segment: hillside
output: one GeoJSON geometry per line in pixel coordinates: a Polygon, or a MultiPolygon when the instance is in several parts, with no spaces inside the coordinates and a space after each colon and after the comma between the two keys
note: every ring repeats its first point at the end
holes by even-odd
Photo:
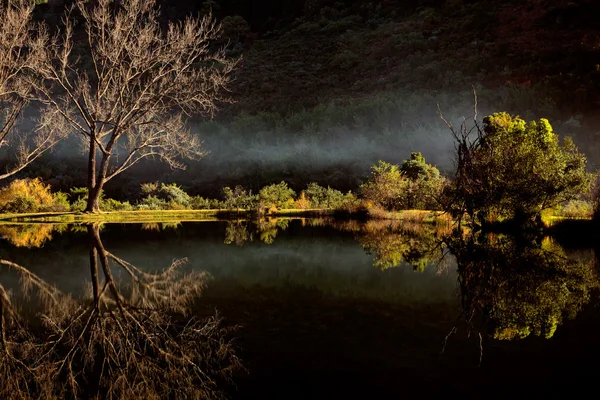
{"type": "Polygon", "coordinates": [[[461,90],[474,84],[493,89],[503,85],[522,86],[551,96],[561,110],[586,111],[598,106],[600,74],[599,69],[600,20],[594,17],[600,10],[600,5],[592,0],[575,2],[555,0],[497,1],[470,1],[451,0],[423,2],[408,1],[355,2],[350,6],[342,2],[318,1],[319,6],[305,6],[303,14],[278,29],[262,33],[250,33],[242,37],[244,61],[237,75],[233,93],[239,110],[250,112],[275,110],[279,111],[312,106],[331,99],[355,99],[385,91],[461,90]],[[564,90],[570,90],[569,101],[562,104],[564,90]]]}
{"type": "MultiPolygon", "coordinates": [[[[232,57],[242,57],[231,87],[232,104],[224,104],[215,122],[196,121],[195,126],[211,154],[182,173],[155,166],[159,179],[179,182],[202,194],[218,195],[222,186],[240,184],[253,189],[285,178],[296,190],[312,180],[346,190],[355,189],[378,158],[399,164],[413,151],[421,151],[429,161],[451,174],[451,137],[437,115],[437,103],[451,120],[472,113],[471,86],[478,88],[480,114],[503,110],[520,115],[526,119],[548,117],[558,133],[571,135],[588,156],[590,169],[600,164],[599,122],[595,112],[600,102],[600,18],[600,4],[593,0],[568,1],[554,0],[499,0],[495,1],[427,0],[338,1],[328,0],[206,0],[202,2],[161,1],[165,21],[211,10],[223,23],[224,40],[232,57]]],[[[40,18],[56,23],[64,2],[52,1],[40,7],[40,18]]],[[[145,167],[131,173],[123,185],[137,185],[149,169],[145,167]]],[[[44,172],[52,174],[52,160],[45,160],[44,172]]],[[[69,151],[59,149],[54,157],[61,157],[69,151]]]]}

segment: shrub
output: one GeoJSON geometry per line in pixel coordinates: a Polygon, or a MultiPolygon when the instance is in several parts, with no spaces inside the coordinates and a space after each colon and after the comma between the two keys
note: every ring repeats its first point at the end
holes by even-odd
{"type": "Polygon", "coordinates": [[[228,187],[224,187],[223,191],[225,199],[223,203],[223,207],[227,209],[251,209],[257,207],[259,195],[252,195],[251,191],[249,192],[245,190],[241,185],[237,185],[234,190],[228,187]]]}
{"type": "Polygon", "coordinates": [[[166,185],[162,182],[157,192],[157,197],[163,200],[168,203],[172,203],[174,207],[184,208],[188,208],[190,204],[191,198],[183,189],[175,184],[176,183],[166,185]]]}
{"type": "Polygon", "coordinates": [[[143,199],[139,202],[137,208],[141,210],[163,210],[167,209],[167,202],[164,200],[152,195],[149,195],[143,199]]]}
{"type": "Polygon", "coordinates": [[[306,209],[311,208],[311,204],[310,200],[306,197],[305,191],[302,191],[299,196],[297,200],[294,203],[294,208],[299,209],[306,209]]]}
{"type": "Polygon", "coordinates": [[[68,195],[65,193],[60,191],[53,194],[53,202],[52,211],[59,212],[66,212],[70,211],[71,207],[69,202],[68,199],[68,195]]]}
{"type": "Polygon", "coordinates": [[[344,50],[344,51],[335,55],[330,61],[329,65],[334,68],[338,68],[346,70],[346,69],[350,69],[358,64],[362,60],[359,56],[353,52],[349,50],[344,50]]]}
{"type": "Polygon", "coordinates": [[[351,192],[344,194],[340,191],[329,187],[325,188],[313,182],[309,184],[306,190],[302,192],[309,201],[310,207],[315,208],[335,209],[344,207],[357,201],[356,198],[351,192]]]}
{"type": "MultiPolygon", "coordinates": [[[[84,211],[87,205],[87,197],[88,189],[84,187],[71,188],[68,198],[69,197],[71,201],[70,209],[74,211],[84,211]]],[[[113,199],[104,197],[104,193],[101,191],[99,202],[99,206],[102,211],[130,211],[135,208],[127,201],[123,202],[113,199]]],[[[66,194],[65,199],[66,201],[66,194]]]]}
{"type": "MultiPolygon", "coordinates": [[[[71,205],[71,210],[76,211],[84,211],[87,205],[88,189],[87,187],[76,187],[70,189],[68,197],[71,205]]],[[[101,191],[99,201],[100,209],[102,205],[104,200],[104,193],[105,192],[101,191]]]]}
{"type": "Polygon", "coordinates": [[[54,205],[54,199],[49,186],[42,183],[38,177],[34,179],[20,179],[12,181],[9,185],[0,190],[0,209],[4,212],[24,213],[28,212],[47,211],[51,210],[54,205]]]}
{"type": "Polygon", "coordinates": [[[572,218],[589,218],[593,216],[594,212],[594,208],[593,203],[588,201],[582,200],[571,200],[560,206],[559,210],[554,214],[561,216],[572,218]]]}
{"type": "MultiPolygon", "coordinates": [[[[140,185],[141,193],[146,199],[150,196],[157,198],[163,201],[166,208],[169,203],[168,209],[184,209],[189,208],[192,197],[187,194],[181,187],[174,183],[168,184],[155,182],[151,183],[145,183],[140,185]]],[[[145,199],[143,199],[141,205],[145,199]]]]}
{"type": "Polygon", "coordinates": [[[219,201],[215,199],[207,199],[200,196],[195,196],[191,198],[190,207],[195,210],[212,209],[218,209],[222,207],[219,201]]]}
{"type": "Polygon", "coordinates": [[[141,192],[143,196],[146,196],[155,194],[158,192],[159,186],[158,182],[152,182],[148,183],[142,183],[140,186],[141,192]]]}
{"type": "Polygon", "coordinates": [[[100,207],[103,211],[129,211],[133,210],[133,207],[128,201],[122,202],[112,199],[108,198],[110,199],[106,199],[101,202],[100,207]]]}
{"type": "Polygon", "coordinates": [[[231,42],[235,43],[246,36],[250,31],[249,25],[244,18],[238,15],[224,17],[221,22],[223,37],[223,39],[228,40],[231,42]]]}
{"type": "Polygon", "coordinates": [[[294,190],[288,187],[286,182],[282,181],[281,183],[269,185],[262,188],[259,193],[259,206],[262,208],[269,208],[274,207],[279,209],[290,208],[294,205],[294,200],[295,194],[294,190]]]}

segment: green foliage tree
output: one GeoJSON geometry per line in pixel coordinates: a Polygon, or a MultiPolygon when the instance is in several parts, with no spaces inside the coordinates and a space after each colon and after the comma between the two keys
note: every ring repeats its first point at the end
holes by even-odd
{"type": "Polygon", "coordinates": [[[288,187],[287,183],[283,181],[278,184],[272,184],[262,188],[259,193],[259,206],[262,208],[267,208],[274,207],[280,209],[291,208],[294,202],[295,194],[294,190],[288,187]]]}
{"type": "Polygon", "coordinates": [[[426,163],[425,159],[420,152],[413,152],[408,160],[404,161],[400,169],[401,172],[408,180],[404,196],[405,208],[410,209],[427,209],[432,210],[439,209],[441,204],[440,195],[446,183],[446,179],[441,176],[439,170],[434,166],[426,163]]]}
{"type": "Polygon", "coordinates": [[[521,118],[500,112],[484,118],[482,129],[476,122],[470,130],[464,122],[458,131],[451,127],[456,143],[456,177],[451,193],[452,200],[448,206],[455,216],[461,218],[466,212],[474,222],[482,224],[503,219],[522,224],[532,220],[539,220],[543,210],[575,198],[587,190],[589,179],[585,171],[586,158],[576,147],[570,138],[565,138],[561,144],[558,136],[553,130],[547,119],[527,123],[521,118]]]}
{"type": "Polygon", "coordinates": [[[259,195],[252,195],[251,191],[249,192],[245,190],[242,186],[238,185],[232,190],[230,187],[224,187],[223,191],[225,199],[222,205],[227,209],[243,209],[248,210],[256,207],[258,200],[259,195]]]}
{"type": "Polygon", "coordinates": [[[356,197],[350,192],[345,194],[338,190],[328,187],[326,188],[313,182],[308,185],[307,188],[303,191],[310,204],[310,207],[315,208],[336,209],[353,203],[356,201],[356,197]]]}
{"type": "Polygon", "coordinates": [[[372,166],[371,176],[369,180],[361,186],[360,191],[363,199],[376,205],[388,209],[402,209],[402,197],[407,185],[407,181],[405,177],[401,172],[398,165],[394,165],[380,160],[377,165],[372,166]]]}
{"type": "Polygon", "coordinates": [[[422,154],[414,151],[409,159],[404,161],[401,167],[382,161],[372,167],[372,172],[369,181],[362,185],[360,190],[363,198],[367,201],[388,210],[417,209],[427,209],[434,210],[440,208],[440,196],[446,183],[445,179],[440,174],[439,170],[434,166],[427,164],[422,154]]]}

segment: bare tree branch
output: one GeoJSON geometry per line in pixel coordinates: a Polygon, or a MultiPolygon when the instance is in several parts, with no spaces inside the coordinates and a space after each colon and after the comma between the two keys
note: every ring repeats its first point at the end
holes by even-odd
{"type": "Polygon", "coordinates": [[[169,23],[165,31],[161,29],[155,0],[126,0],[116,3],[109,0],[100,0],[92,6],[81,0],[75,4],[84,21],[84,33],[87,37],[87,55],[93,66],[86,68],[78,65],[73,54],[73,36],[75,29],[72,16],[67,13],[63,33],[54,38],[43,64],[38,70],[47,84],[36,91],[42,101],[57,109],[70,126],[70,131],[81,134],[89,143],[88,186],[90,190],[87,211],[98,211],[98,196],[105,183],[144,159],[155,157],[177,169],[186,168],[181,159],[201,159],[206,153],[199,140],[185,127],[185,116],[198,115],[212,116],[216,112],[218,103],[227,100],[223,95],[236,62],[226,58],[224,49],[214,48],[212,43],[219,37],[220,27],[210,15],[202,18],[188,18],[180,22],[169,23]]]}
{"type": "Polygon", "coordinates": [[[44,26],[32,23],[32,13],[36,3],[26,0],[11,0],[0,2],[0,68],[0,147],[8,145],[16,149],[16,163],[8,168],[6,172],[0,175],[0,179],[5,179],[21,171],[45,152],[56,144],[62,137],[62,132],[42,126],[37,128],[25,135],[19,135],[16,129],[23,112],[32,98],[32,92],[39,81],[35,82],[32,75],[32,68],[39,66],[48,42],[48,36],[44,26]]]}

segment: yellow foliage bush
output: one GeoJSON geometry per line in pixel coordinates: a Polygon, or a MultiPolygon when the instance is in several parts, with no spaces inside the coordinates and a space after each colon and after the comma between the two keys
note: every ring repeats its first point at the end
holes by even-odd
{"type": "Polygon", "coordinates": [[[38,177],[34,179],[20,179],[12,181],[9,185],[0,190],[0,210],[7,212],[29,212],[44,211],[52,208],[54,204],[54,198],[50,190],[50,186],[43,183],[38,177]]]}
{"type": "Polygon", "coordinates": [[[294,208],[299,209],[307,209],[311,208],[311,204],[309,199],[307,199],[304,191],[303,190],[300,194],[299,198],[294,202],[294,208]]]}

